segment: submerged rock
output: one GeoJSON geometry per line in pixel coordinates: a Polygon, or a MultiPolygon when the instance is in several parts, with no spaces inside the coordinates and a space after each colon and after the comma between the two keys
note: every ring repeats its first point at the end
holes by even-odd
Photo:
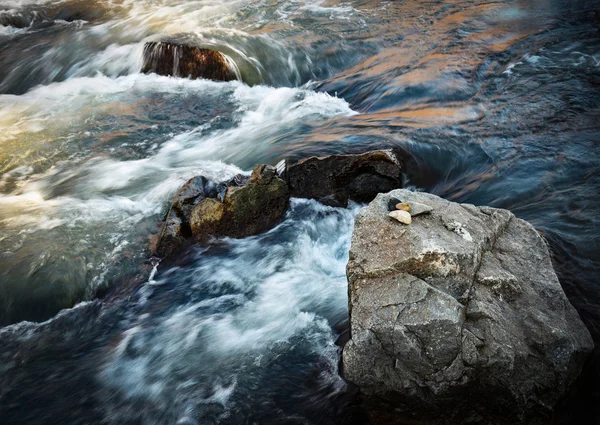
{"type": "Polygon", "coordinates": [[[166,42],[147,42],[144,47],[142,73],[156,73],[160,75],[173,76],[196,79],[201,78],[218,81],[229,81],[237,79],[235,72],[232,68],[231,63],[225,55],[217,51],[198,47],[191,45],[166,42]]]}
{"type": "Polygon", "coordinates": [[[316,199],[330,205],[336,205],[346,206],[349,200],[360,202],[369,202],[379,193],[402,187],[405,173],[405,160],[407,154],[398,149],[372,151],[356,155],[336,155],[321,157],[312,157],[298,161],[287,162],[285,168],[281,174],[289,185],[291,196],[296,197],[316,199]]]}
{"type": "Polygon", "coordinates": [[[29,27],[33,22],[35,18],[34,14],[24,13],[10,13],[10,11],[6,11],[2,10],[0,13],[0,26],[11,27],[17,28],[21,29],[29,27]]]}
{"type": "Polygon", "coordinates": [[[432,195],[396,189],[388,194],[381,194],[357,215],[347,271],[349,286],[350,329],[351,338],[343,350],[343,375],[359,386],[374,423],[394,424],[419,421],[428,423],[534,423],[550,416],[553,407],[577,377],[593,345],[590,335],[564,294],[553,269],[546,243],[531,225],[505,210],[449,202],[432,195]],[[400,226],[388,218],[388,203],[391,198],[430,205],[434,209],[408,226],[400,226]]]}

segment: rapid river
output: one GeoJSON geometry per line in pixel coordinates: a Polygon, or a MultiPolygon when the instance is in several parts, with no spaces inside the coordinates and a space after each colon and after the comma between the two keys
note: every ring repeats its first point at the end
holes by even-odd
{"type": "MultiPolygon", "coordinates": [[[[0,424],[361,424],[367,422],[355,390],[338,375],[340,348],[334,343],[347,328],[347,288],[345,272],[354,217],[360,204],[342,210],[295,198],[282,224],[267,233],[241,240],[225,239],[207,248],[194,248],[175,262],[159,265],[149,278],[140,279],[140,267],[146,266],[148,241],[178,188],[195,174],[223,180],[260,164],[318,154],[351,153],[400,145],[416,160],[409,186],[456,201],[506,208],[532,223],[548,239],[562,286],[599,345],[600,333],[600,3],[586,0],[433,1],[317,0],[0,0],[0,424]],[[185,38],[226,53],[234,60],[245,80],[225,83],[140,74],[144,43],[166,37],[185,38]]],[[[600,414],[600,357],[598,349],[575,388],[556,414],[556,424],[596,424],[600,414]]]]}

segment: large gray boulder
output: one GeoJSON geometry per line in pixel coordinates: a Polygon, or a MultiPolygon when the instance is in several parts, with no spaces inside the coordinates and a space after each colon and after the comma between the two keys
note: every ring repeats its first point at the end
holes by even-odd
{"type": "Polygon", "coordinates": [[[505,210],[449,202],[433,195],[400,189],[379,196],[357,214],[347,272],[349,288],[350,328],[351,338],[343,350],[343,375],[360,388],[374,423],[412,423],[416,420],[431,423],[543,423],[580,372],[593,344],[591,337],[563,292],[552,266],[546,242],[531,225],[505,210]],[[406,202],[420,202],[434,207],[431,213],[413,217],[412,225],[404,225],[389,217],[388,205],[391,197],[406,202]]]}

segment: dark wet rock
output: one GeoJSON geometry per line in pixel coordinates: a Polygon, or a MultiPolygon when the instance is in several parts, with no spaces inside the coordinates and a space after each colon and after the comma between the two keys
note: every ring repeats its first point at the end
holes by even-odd
{"type": "Polygon", "coordinates": [[[236,79],[236,75],[225,55],[217,51],[198,47],[191,45],[174,43],[166,42],[147,42],[144,47],[144,63],[142,69],[142,73],[154,73],[167,76],[175,76],[196,79],[201,78],[219,81],[230,81],[236,79]]]}
{"type": "Polygon", "coordinates": [[[21,10],[0,10],[0,26],[8,26],[20,29],[28,28],[37,29],[45,28],[53,25],[58,21],[64,21],[68,22],[79,21],[91,22],[105,15],[107,10],[105,5],[98,1],[81,1],[79,2],[74,2],[50,4],[46,5],[42,8],[34,7],[33,9],[21,10]]]}
{"type": "Polygon", "coordinates": [[[192,207],[205,198],[216,198],[219,192],[226,188],[226,184],[219,184],[212,181],[203,176],[196,176],[188,181],[179,191],[174,198],[172,205],[173,209],[178,212],[180,216],[189,216],[192,207]]]}
{"type": "Polygon", "coordinates": [[[195,242],[204,243],[214,237],[224,236],[238,238],[254,235],[268,230],[273,227],[281,220],[289,204],[289,193],[286,183],[277,177],[275,168],[264,165],[255,168],[251,176],[238,175],[226,182],[217,183],[199,175],[189,180],[174,197],[169,211],[159,233],[152,255],[159,257],[167,257],[188,244],[195,242]]]}
{"type": "Polygon", "coordinates": [[[92,22],[106,15],[108,8],[100,1],[86,1],[84,2],[75,2],[64,4],[58,4],[47,12],[51,16],[53,20],[61,20],[71,22],[81,20],[81,21],[92,22]]]}
{"type": "Polygon", "coordinates": [[[0,11],[0,26],[8,26],[21,29],[29,27],[33,21],[34,18],[32,14],[20,13],[11,13],[7,11],[0,11]]]}
{"type": "Polygon", "coordinates": [[[203,176],[196,176],[186,182],[174,197],[165,219],[162,224],[160,231],[154,245],[151,249],[153,256],[161,257],[165,257],[189,243],[191,237],[191,233],[189,219],[192,209],[201,201],[207,198],[217,198],[220,192],[225,191],[229,182],[219,183],[210,180],[203,176]]]}
{"type": "Polygon", "coordinates": [[[302,160],[287,163],[284,170],[279,172],[289,185],[291,196],[296,197],[317,199],[329,204],[347,205],[348,201],[366,202],[370,201],[379,193],[403,187],[403,182],[405,170],[404,159],[406,155],[399,150],[379,150],[357,155],[336,155],[321,157],[313,157],[302,160]]]}
{"type": "Polygon", "coordinates": [[[233,177],[230,181],[229,186],[241,186],[245,184],[250,180],[250,176],[249,176],[242,174],[237,174],[237,175],[233,177]]]}
{"type": "Polygon", "coordinates": [[[259,234],[272,228],[281,220],[289,204],[289,193],[288,188],[284,181],[277,177],[275,168],[265,165],[261,165],[256,167],[247,183],[240,186],[229,186],[222,202],[214,199],[206,199],[198,203],[191,212],[190,219],[190,226],[193,237],[196,241],[204,242],[214,236],[225,236],[239,238],[259,234]]]}
{"type": "Polygon", "coordinates": [[[318,199],[320,203],[332,207],[342,208],[347,206],[347,200],[336,197],[336,195],[329,195],[318,199]]]}
{"type": "Polygon", "coordinates": [[[397,205],[401,203],[403,203],[404,202],[400,200],[392,197],[388,202],[388,209],[389,211],[393,211],[397,209],[397,205]]]}
{"type": "Polygon", "coordinates": [[[287,209],[290,196],[313,198],[329,206],[346,207],[349,199],[362,202],[371,200],[378,193],[402,186],[406,155],[398,150],[378,150],[356,155],[338,155],[323,157],[313,157],[303,161],[290,162],[282,161],[275,167],[264,165],[257,166],[251,176],[240,174],[225,182],[217,183],[200,176],[195,177],[187,182],[175,196],[152,250],[152,256],[166,257],[192,241],[205,243],[214,237],[229,237],[240,238],[268,231],[279,222],[287,209]]]}
{"type": "Polygon", "coordinates": [[[343,372],[346,378],[360,387],[374,423],[432,423],[441,424],[484,423],[488,424],[543,423],[550,417],[553,408],[579,374],[593,345],[590,335],[564,294],[553,269],[546,243],[531,225],[505,210],[453,203],[429,194],[395,190],[388,194],[381,194],[357,215],[348,265],[350,324],[351,339],[343,349],[343,372]],[[393,198],[431,205],[431,213],[417,217],[410,226],[402,226],[389,218],[388,202],[393,198]]]}
{"type": "Polygon", "coordinates": [[[182,218],[178,216],[175,210],[171,209],[162,226],[155,245],[152,249],[152,256],[164,257],[177,250],[181,247],[185,245],[187,237],[190,233],[182,218]]]}

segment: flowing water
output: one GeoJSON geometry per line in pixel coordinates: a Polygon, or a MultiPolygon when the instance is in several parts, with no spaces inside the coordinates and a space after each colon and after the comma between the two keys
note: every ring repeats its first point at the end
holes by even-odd
{"type": "MultiPolygon", "coordinates": [[[[409,185],[457,201],[507,208],[535,225],[549,241],[561,283],[598,343],[600,335],[600,5],[593,1],[527,0],[506,1],[242,0],[0,0],[0,327],[0,418],[1,424],[291,424],[364,423],[366,419],[354,390],[338,376],[338,338],[347,328],[346,264],[354,216],[360,205],[338,210],[305,200],[294,200],[282,224],[265,234],[240,240],[222,240],[207,248],[195,247],[170,264],[146,264],[148,242],[176,190],[190,177],[200,174],[222,181],[257,164],[317,154],[349,153],[400,145],[416,159],[409,185]],[[230,55],[246,82],[212,82],[141,74],[143,43],[166,37],[188,39],[230,55]]],[[[555,416],[556,423],[593,424],[600,415],[600,356],[596,353],[580,382],[555,416]]]]}

